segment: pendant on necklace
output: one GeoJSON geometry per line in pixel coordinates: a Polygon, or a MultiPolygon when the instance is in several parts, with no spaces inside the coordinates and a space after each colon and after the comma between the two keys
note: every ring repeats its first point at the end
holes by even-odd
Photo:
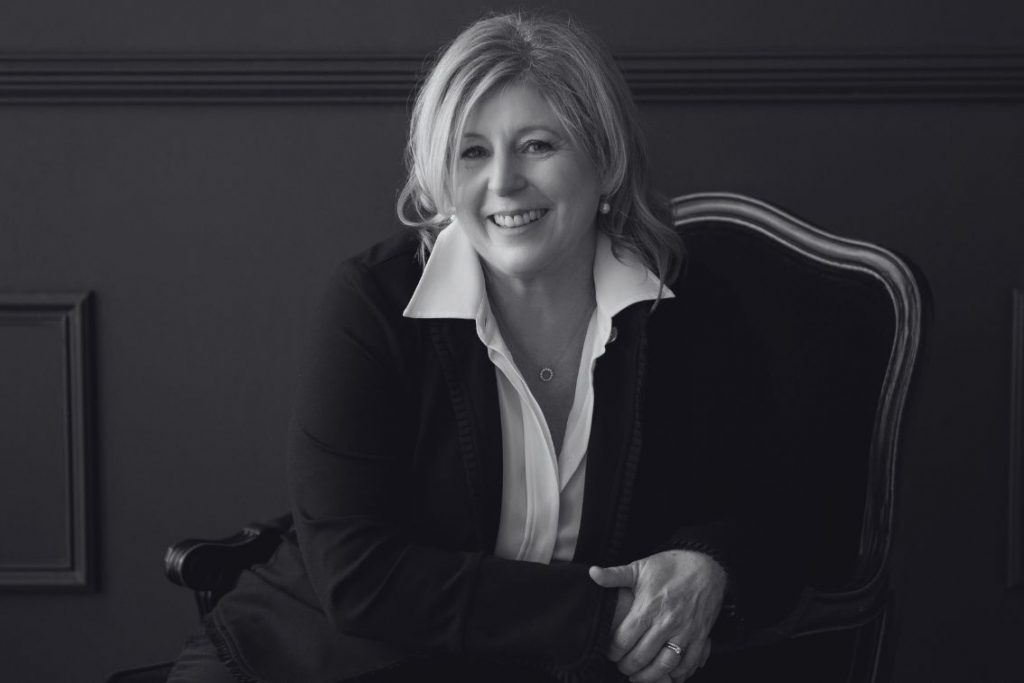
{"type": "Polygon", "coordinates": [[[543,367],[539,373],[539,377],[542,382],[549,382],[553,379],[554,375],[554,371],[549,367],[543,367]]]}

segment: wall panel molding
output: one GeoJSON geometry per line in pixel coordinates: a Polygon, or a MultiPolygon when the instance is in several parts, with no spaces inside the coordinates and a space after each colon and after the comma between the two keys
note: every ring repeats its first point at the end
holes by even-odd
{"type": "MultiPolygon", "coordinates": [[[[335,54],[130,54],[0,53],[0,104],[188,104],[192,103],[343,104],[407,104],[427,62],[423,55],[370,56],[335,54]]],[[[624,54],[617,57],[639,102],[878,101],[1024,101],[1024,54],[884,54],[722,55],[665,53],[661,54],[624,54]]]]}
{"type": "Polygon", "coordinates": [[[89,292],[72,293],[0,293],[0,352],[10,354],[0,360],[7,369],[6,387],[0,389],[0,410],[6,407],[7,415],[0,415],[2,460],[0,466],[5,486],[29,488],[13,496],[11,488],[0,505],[18,508],[4,511],[5,549],[0,560],[0,591],[88,591],[96,588],[92,442],[94,433],[91,336],[92,298],[89,292]],[[39,516],[55,508],[59,511],[42,522],[39,516]],[[58,505],[44,505],[57,499],[58,505]]]}
{"type": "Polygon", "coordinates": [[[1010,444],[1008,465],[1007,588],[1024,587],[1024,289],[1014,289],[1012,295],[1011,324],[1011,376],[1010,399],[1010,444]]]}

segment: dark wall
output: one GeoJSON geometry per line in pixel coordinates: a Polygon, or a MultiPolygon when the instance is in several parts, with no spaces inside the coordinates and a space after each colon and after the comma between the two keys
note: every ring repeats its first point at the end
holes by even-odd
{"type": "MultiPolygon", "coordinates": [[[[258,74],[262,97],[238,73],[212,85],[194,72],[177,91],[157,67],[136,57],[203,55],[245,53],[271,59],[285,52],[422,58],[481,11],[478,3],[133,3],[81,4],[51,1],[7,3],[0,15],[0,294],[92,290],[95,358],[92,471],[96,592],[6,592],[0,596],[0,678],[7,680],[97,680],[112,670],[172,658],[195,623],[192,598],[163,579],[161,561],[167,543],[184,537],[228,534],[247,521],[275,516],[285,509],[282,444],[303,324],[332,264],[396,229],[392,204],[402,177],[401,155],[408,112],[401,90],[410,78],[408,68],[386,99],[359,92],[345,76],[331,75],[325,90],[289,90],[294,67],[275,85],[265,69],[258,74]],[[118,74],[104,74],[92,57],[115,56],[118,74]]],[[[835,233],[883,244],[917,262],[932,286],[934,313],[902,454],[894,556],[896,609],[894,681],[1009,681],[1024,678],[1017,651],[1024,634],[1024,591],[1005,589],[1006,565],[1010,291],[1024,285],[1024,226],[1016,209],[1024,177],[1024,11],[1008,1],[841,3],[721,1],[684,3],[560,3],[597,29],[619,54],[695,53],[706,59],[665,61],[699,68],[647,92],[642,107],[660,187],[671,195],[707,190],[734,191],[765,199],[835,233]],[[771,71],[772,60],[740,60],[739,72],[729,75],[707,56],[798,56],[796,72],[771,71]],[[861,82],[839,68],[852,59],[861,82]]],[[[14,536],[49,522],[0,501],[1,530],[14,536]]],[[[0,499],[23,501],[27,477],[0,480],[0,499]]],[[[17,340],[0,325],[0,349],[19,349],[17,340]]],[[[26,357],[53,357],[42,345],[26,357]]],[[[6,356],[0,368],[19,367],[6,356]]]]}

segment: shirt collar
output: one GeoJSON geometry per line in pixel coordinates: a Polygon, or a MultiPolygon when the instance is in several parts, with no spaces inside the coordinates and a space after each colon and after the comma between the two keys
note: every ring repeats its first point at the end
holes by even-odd
{"type": "Polygon", "coordinates": [[[620,257],[615,255],[610,238],[600,231],[595,255],[594,268],[595,293],[598,309],[608,317],[612,317],[632,304],[642,301],[658,299],[659,291],[662,299],[674,298],[674,294],[667,285],[662,286],[659,280],[633,253],[624,250],[620,257]]]}
{"type": "MultiPolygon", "coordinates": [[[[479,320],[486,300],[486,287],[483,272],[477,255],[468,237],[456,220],[439,233],[418,284],[403,314],[407,318],[450,318],[479,320]]],[[[595,293],[598,309],[609,318],[634,303],[657,298],[660,290],[662,299],[673,298],[675,294],[666,286],[662,287],[657,277],[632,254],[626,251],[619,258],[614,254],[610,238],[599,232],[594,264],[595,293]]]]}

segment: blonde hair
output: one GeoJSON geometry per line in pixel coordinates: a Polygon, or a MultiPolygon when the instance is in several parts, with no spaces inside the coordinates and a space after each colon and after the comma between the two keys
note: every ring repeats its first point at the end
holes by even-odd
{"type": "Polygon", "coordinates": [[[541,92],[574,143],[589,156],[603,178],[611,211],[597,216],[597,226],[610,237],[616,253],[632,252],[665,283],[673,281],[685,256],[681,238],[669,224],[667,202],[650,187],[648,159],[644,137],[629,89],[608,50],[590,33],[570,19],[534,14],[511,13],[486,17],[469,26],[439,55],[415,100],[406,152],[408,177],[396,204],[402,223],[417,228],[421,239],[420,258],[425,260],[439,232],[450,222],[455,171],[463,128],[475,104],[496,88],[513,84],[529,84],[541,92]]]}

